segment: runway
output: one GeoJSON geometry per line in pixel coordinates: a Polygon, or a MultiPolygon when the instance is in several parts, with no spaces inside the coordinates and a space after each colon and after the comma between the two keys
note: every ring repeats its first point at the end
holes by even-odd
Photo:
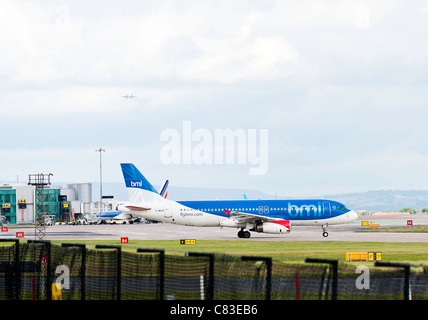
{"type": "MultiPolygon", "coordinates": [[[[329,226],[327,230],[330,235],[326,238],[322,236],[322,228],[318,226],[310,227],[296,226],[292,225],[290,233],[283,235],[270,234],[251,232],[251,239],[241,239],[237,237],[237,229],[231,228],[209,227],[195,227],[170,224],[139,224],[113,225],[109,224],[97,225],[59,225],[46,227],[46,240],[120,240],[123,236],[131,240],[171,240],[190,239],[203,240],[276,241],[333,241],[370,242],[428,242],[428,237],[426,233],[401,233],[379,232],[356,232],[368,228],[361,226],[361,221],[372,221],[380,224],[381,228],[390,227],[407,226],[407,220],[412,220],[414,226],[421,225],[428,225],[428,214],[411,215],[407,214],[394,214],[392,215],[377,215],[360,217],[354,222],[342,225],[329,226]]],[[[35,240],[34,228],[17,226],[0,233],[0,239],[11,238],[16,239],[16,232],[24,232],[23,240],[35,240]]]]}

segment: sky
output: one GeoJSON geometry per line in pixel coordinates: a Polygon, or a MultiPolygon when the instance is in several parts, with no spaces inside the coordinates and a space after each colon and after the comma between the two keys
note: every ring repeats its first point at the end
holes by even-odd
{"type": "Polygon", "coordinates": [[[0,109],[2,138],[0,145],[0,181],[27,181],[29,173],[53,173],[52,182],[99,182],[100,155],[95,150],[102,147],[103,182],[122,182],[121,162],[133,162],[153,185],[161,185],[166,178],[173,186],[252,189],[280,196],[308,196],[385,189],[428,189],[428,40],[428,1],[255,1],[190,1],[79,1],[0,1],[0,109]],[[136,95],[133,99],[122,98],[127,94],[136,95]]]}

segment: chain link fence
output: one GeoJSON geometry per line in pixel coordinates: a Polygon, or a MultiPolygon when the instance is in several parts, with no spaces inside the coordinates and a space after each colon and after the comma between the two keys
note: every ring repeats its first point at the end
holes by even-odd
{"type": "Polygon", "coordinates": [[[418,299],[428,300],[428,267],[415,268],[407,264],[377,263],[371,268],[343,263],[339,264],[337,260],[309,259],[299,264],[291,264],[267,257],[241,256],[190,252],[186,254],[165,254],[164,250],[146,249],[137,249],[136,252],[122,251],[121,246],[104,246],[98,245],[93,249],[88,249],[82,244],[69,244],[55,245],[47,241],[30,241],[21,244],[18,240],[1,239],[4,243],[0,248],[0,300],[213,300],[345,300],[364,299],[382,300],[391,299],[397,300],[418,299]]]}

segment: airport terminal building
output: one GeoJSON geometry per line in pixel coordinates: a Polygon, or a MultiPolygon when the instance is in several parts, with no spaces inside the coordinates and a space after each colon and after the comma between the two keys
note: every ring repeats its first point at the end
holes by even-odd
{"type": "MultiPolygon", "coordinates": [[[[68,221],[71,221],[79,217],[85,217],[96,212],[96,204],[92,202],[92,187],[91,183],[80,183],[76,184],[70,184],[65,188],[61,186],[49,186],[44,189],[44,202],[46,214],[52,223],[68,221]]],[[[21,224],[34,223],[35,219],[35,193],[36,189],[34,185],[18,184],[5,184],[0,185],[0,202],[1,216],[3,216],[3,223],[12,224],[21,224]]]]}

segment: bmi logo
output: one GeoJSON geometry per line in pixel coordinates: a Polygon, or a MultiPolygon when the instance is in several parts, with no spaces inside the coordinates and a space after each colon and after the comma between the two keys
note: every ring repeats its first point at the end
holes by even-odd
{"type": "Polygon", "coordinates": [[[142,187],[142,181],[136,181],[138,182],[131,181],[131,187],[142,187]]]}

